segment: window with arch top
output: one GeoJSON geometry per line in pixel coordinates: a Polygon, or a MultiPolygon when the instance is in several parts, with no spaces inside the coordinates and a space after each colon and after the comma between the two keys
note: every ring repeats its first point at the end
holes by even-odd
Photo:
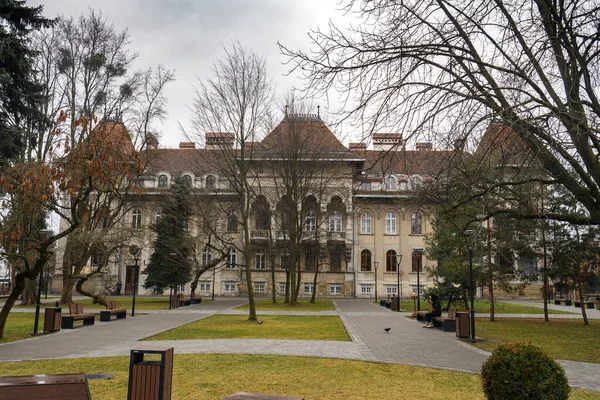
{"type": "Polygon", "coordinates": [[[213,175],[208,175],[205,180],[205,187],[208,188],[212,189],[216,188],[216,177],[213,175]]]}
{"type": "Polygon", "coordinates": [[[182,181],[184,186],[190,188],[192,185],[192,179],[190,175],[183,175],[182,177],[182,181]]]}
{"type": "Polygon", "coordinates": [[[133,229],[140,229],[141,227],[141,221],[142,215],[140,210],[138,209],[134,209],[132,213],[132,225],[131,225],[133,229]]]}
{"type": "Polygon", "coordinates": [[[316,213],[313,211],[309,211],[306,215],[306,231],[313,232],[316,230],[316,213]]]}
{"type": "Polygon", "coordinates": [[[158,187],[160,188],[164,188],[168,187],[168,179],[167,175],[163,174],[161,174],[158,178],[158,187]]]}
{"type": "Polygon", "coordinates": [[[371,254],[370,250],[362,250],[361,255],[361,271],[371,271],[371,254]]]}
{"type": "Polygon", "coordinates": [[[341,232],[342,230],[342,215],[339,211],[335,211],[330,214],[329,221],[329,231],[332,232],[341,232]]]}
{"type": "Polygon", "coordinates": [[[371,234],[372,232],[371,226],[372,222],[371,214],[367,212],[365,212],[361,214],[360,225],[360,233],[365,234],[371,234]]]}
{"type": "Polygon", "coordinates": [[[396,252],[393,250],[388,250],[386,254],[386,272],[395,272],[397,271],[397,267],[396,252]]]}

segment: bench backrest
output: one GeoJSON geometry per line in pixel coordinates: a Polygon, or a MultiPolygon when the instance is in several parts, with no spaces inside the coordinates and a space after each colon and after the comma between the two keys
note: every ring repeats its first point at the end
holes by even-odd
{"type": "Polygon", "coordinates": [[[117,309],[116,305],[116,301],[112,300],[108,301],[107,300],[106,309],[109,310],[113,310],[117,309]]]}
{"type": "Polygon", "coordinates": [[[83,305],[73,303],[69,305],[70,314],[73,315],[79,314],[83,314],[83,305]]]}
{"type": "Polygon", "coordinates": [[[456,317],[456,313],[457,309],[455,308],[449,308],[448,311],[448,318],[454,318],[456,317]]]}
{"type": "Polygon", "coordinates": [[[91,400],[86,374],[65,374],[62,375],[13,376],[0,377],[0,398],[6,400],[60,399],[67,400],[91,400]]]}

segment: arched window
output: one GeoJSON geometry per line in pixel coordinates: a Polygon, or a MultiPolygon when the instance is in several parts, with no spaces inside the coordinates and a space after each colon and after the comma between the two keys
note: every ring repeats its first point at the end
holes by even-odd
{"type": "Polygon", "coordinates": [[[395,177],[391,176],[389,176],[385,178],[385,190],[387,191],[396,190],[397,186],[397,182],[395,177]]]}
{"type": "Polygon", "coordinates": [[[226,264],[227,268],[233,269],[236,265],[236,261],[237,255],[236,249],[232,247],[232,249],[231,247],[227,256],[226,264]]]}
{"type": "Polygon", "coordinates": [[[266,253],[265,249],[258,249],[257,251],[256,249],[255,264],[255,268],[261,270],[262,270],[266,269],[266,253]]]}
{"type": "Polygon", "coordinates": [[[232,211],[228,214],[227,227],[228,232],[236,232],[238,229],[238,215],[236,211],[232,211]]]}
{"type": "Polygon", "coordinates": [[[305,248],[305,270],[308,271],[312,271],[316,270],[318,262],[318,248],[315,246],[310,246],[305,248]]]}
{"type": "Polygon", "coordinates": [[[395,234],[397,233],[396,224],[396,214],[392,212],[390,212],[386,214],[386,234],[395,234]]]}
{"type": "Polygon", "coordinates": [[[192,179],[190,175],[186,175],[182,176],[183,185],[186,187],[191,187],[192,185],[192,179]]]}
{"type": "Polygon", "coordinates": [[[308,211],[306,215],[306,231],[314,232],[316,229],[316,215],[314,211],[308,211]]]}
{"type": "Polygon", "coordinates": [[[216,186],[216,179],[214,175],[208,175],[206,178],[205,183],[205,187],[208,188],[214,189],[216,186]]]}
{"type": "Polygon", "coordinates": [[[372,221],[371,214],[367,212],[365,212],[361,215],[360,224],[360,232],[363,234],[371,234],[372,231],[371,224],[372,221]]]}
{"type": "Polygon", "coordinates": [[[423,251],[420,249],[414,249],[412,253],[412,266],[411,271],[414,272],[422,272],[422,259],[423,251]]]}
{"type": "Polygon", "coordinates": [[[329,221],[329,231],[332,232],[341,232],[342,230],[342,215],[339,211],[335,211],[330,214],[329,221]]]}
{"type": "Polygon", "coordinates": [[[389,250],[386,254],[386,272],[395,272],[397,271],[397,267],[396,252],[393,250],[389,250]]]}
{"type": "Polygon", "coordinates": [[[202,254],[202,266],[206,266],[210,265],[212,257],[211,253],[211,249],[207,246],[205,246],[205,247],[202,254]]]}
{"type": "Polygon", "coordinates": [[[134,209],[132,213],[132,225],[131,225],[133,229],[140,229],[141,227],[141,221],[142,215],[140,210],[138,209],[134,209]]]}
{"type": "Polygon", "coordinates": [[[265,231],[270,229],[270,214],[268,209],[265,205],[265,207],[259,207],[256,212],[255,229],[257,230],[261,230],[265,231]]]}
{"type": "Polygon", "coordinates": [[[362,250],[361,255],[361,271],[371,271],[371,252],[368,250],[362,250]]]}
{"type": "Polygon", "coordinates": [[[422,219],[420,213],[416,212],[414,212],[411,216],[411,234],[422,234],[422,219]]]}
{"type": "Polygon", "coordinates": [[[160,188],[164,188],[168,187],[168,179],[167,175],[163,174],[158,177],[158,187],[160,188]]]}

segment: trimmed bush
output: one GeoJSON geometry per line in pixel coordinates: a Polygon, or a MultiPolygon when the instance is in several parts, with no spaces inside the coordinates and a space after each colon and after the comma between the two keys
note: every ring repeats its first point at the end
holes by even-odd
{"type": "Polygon", "coordinates": [[[496,348],[490,357],[482,366],[482,380],[483,390],[488,399],[493,400],[526,399],[532,400],[553,399],[557,400],[568,399],[569,391],[568,381],[564,370],[558,363],[539,348],[530,343],[503,343],[496,348]]]}

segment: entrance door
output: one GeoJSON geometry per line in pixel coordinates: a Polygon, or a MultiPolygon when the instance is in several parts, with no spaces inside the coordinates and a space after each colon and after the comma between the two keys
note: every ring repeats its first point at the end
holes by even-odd
{"type": "Polygon", "coordinates": [[[124,294],[129,295],[129,294],[133,294],[133,290],[135,273],[135,266],[126,266],[126,277],[125,286],[124,290],[125,290],[124,294]]]}

